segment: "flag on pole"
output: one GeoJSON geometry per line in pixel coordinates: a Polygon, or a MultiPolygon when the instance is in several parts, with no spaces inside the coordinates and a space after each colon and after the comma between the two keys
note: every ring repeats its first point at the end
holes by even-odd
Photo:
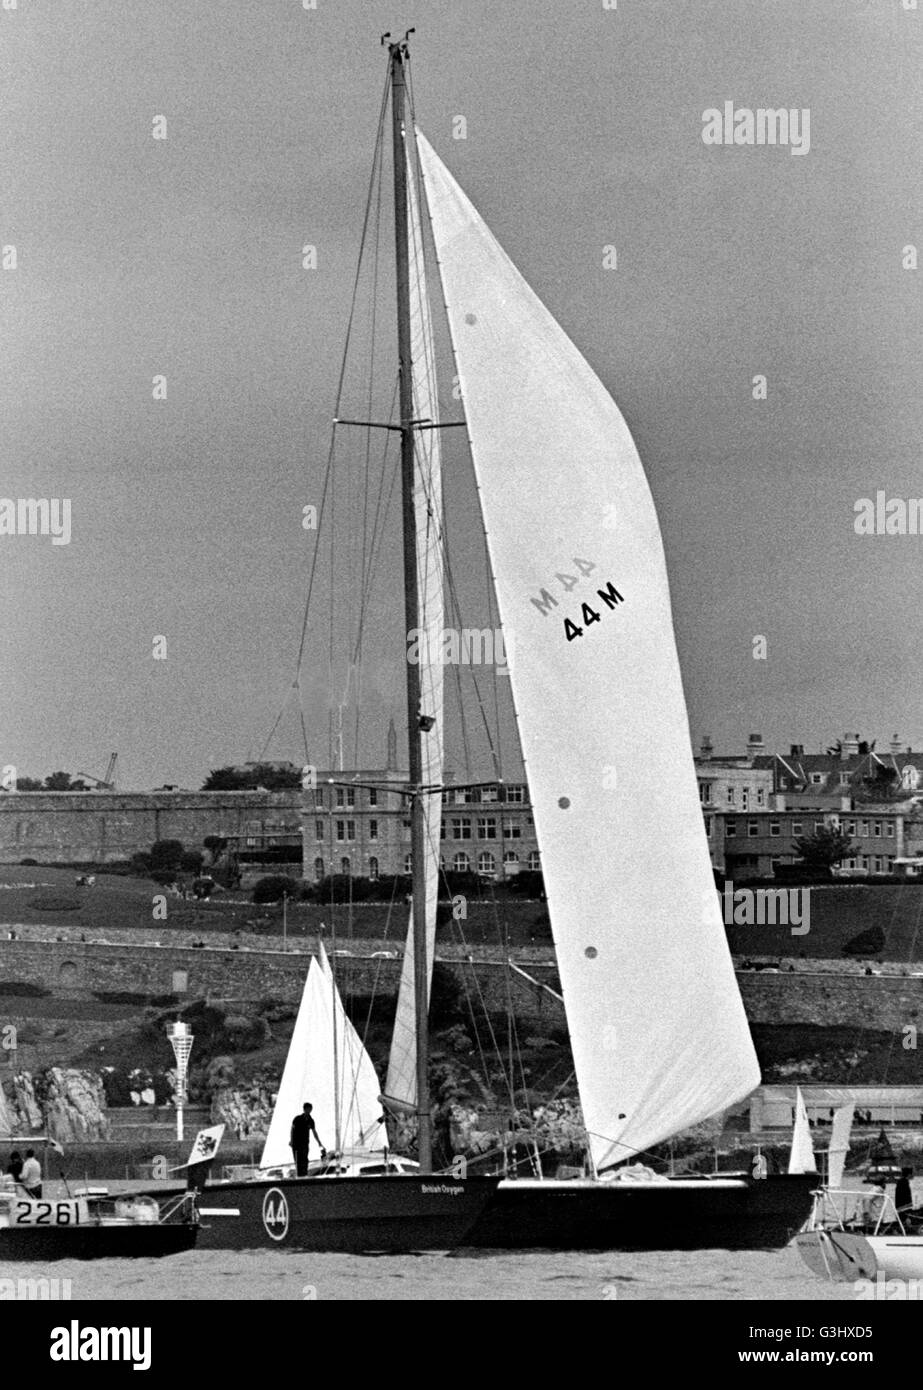
{"type": "Polygon", "coordinates": [[[185,1167],[212,1159],[216,1154],[226,1127],[223,1123],[212,1127],[200,1130],[197,1134],[185,1167]]]}

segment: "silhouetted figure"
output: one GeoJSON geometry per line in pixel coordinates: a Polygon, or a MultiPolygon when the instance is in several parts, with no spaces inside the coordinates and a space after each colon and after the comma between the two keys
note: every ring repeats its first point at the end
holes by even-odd
{"type": "Polygon", "coordinates": [[[913,1171],[912,1167],[904,1166],[901,1171],[901,1177],[896,1181],[894,1202],[896,1208],[899,1213],[912,1207],[913,1201],[911,1182],[913,1171]]]}
{"type": "Polygon", "coordinates": [[[322,1158],[326,1157],[326,1152],[319,1138],[312,1115],[312,1104],[305,1102],[301,1115],[296,1115],[292,1122],[290,1136],[290,1146],[293,1152],[296,1168],[296,1176],[300,1177],[307,1176],[310,1140],[312,1135],[316,1141],[322,1158]]]}
{"type": "Polygon", "coordinates": [[[13,1150],[10,1155],[10,1159],[5,1172],[10,1175],[16,1183],[20,1180],[23,1167],[23,1160],[19,1151],[13,1150]]]}

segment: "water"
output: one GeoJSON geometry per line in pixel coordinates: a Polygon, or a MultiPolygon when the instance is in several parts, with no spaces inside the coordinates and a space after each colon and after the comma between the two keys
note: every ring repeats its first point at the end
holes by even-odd
{"type": "Polygon", "coordinates": [[[810,1274],[794,1246],[776,1253],[717,1251],[625,1253],[535,1252],[371,1257],[258,1250],[250,1252],[194,1251],[160,1260],[57,1261],[37,1269],[22,1263],[0,1263],[0,1279],[46,1278],[70,1281],[70,1298],[89,1301],[204,1299],[296,1301],[411,1300],[477,1301],[488,1300],[684,1300],[737,1301],[754,1300],[843,1301],[857,1298],[853,1286],[828,1284],[810,1274]]]}

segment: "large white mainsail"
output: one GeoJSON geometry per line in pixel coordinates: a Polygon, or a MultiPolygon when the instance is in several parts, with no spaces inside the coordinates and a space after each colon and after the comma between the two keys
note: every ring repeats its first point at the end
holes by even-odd
{"type": "Polygon", "coordinates": [[[650,493],[630,432],[613,400],[566,335],[531,290],[424,137],[417,139],[502,621],[511,637],[510,667],[585,1125],[596,1167],[611,1165],[734,1103],[759,1084],[759,1071],[723,930],[702,819],[674,634],[662,540],[650,493]],[[565,618],[583,633],[568,641],[565,618]]]}
{"type": "Polygon", "coordinates": [[[312,1114],[320,1140],[332,1149],[338,1139],[343,1148],[365,1147],[376,1134],[376,1122],[382,1110],[377,1100],[380,1088],[372,1063],[347,1017],[324,954],[322,963],[312,957],[260,1164],[261,1169],[291,1163],[293,1157],[289,1142],[291,1122],[306,1101],[312,1103],[312,1114]]]}
{"type": "MultiPolygon", "coordinates": [[[[421,712],[436,720],[432,727],[421,734],[423,785],[440,785],[443,773],[443,690],[442,635],[444,623],[441,452],[438,428],[415,431],[415,483],[414,496],[417,548],[417,592],[420,632],[408,640],[408,658],[420,663],[421,712]]],[[[439,413],[432,326],[427,289],[415,162],[411,146],[407,163],[410,318],[414,419],[438,423],[439,413]]],[[[404,953],[385,1092],[387,1098],[412,1107],[416,1100],[416,1054],[412,913],[404,953]]],[[[430,984],[434,949],[440,861],[441,795],[438,790],[424,797],[427,948],[430,984]]]]}

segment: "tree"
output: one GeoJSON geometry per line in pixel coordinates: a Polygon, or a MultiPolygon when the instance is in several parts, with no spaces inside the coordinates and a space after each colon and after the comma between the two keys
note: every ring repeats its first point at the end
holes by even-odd
{"type": "Polygon", "coordinates": [[[202,867],[204,857],[202,851],[193,849],[183,851],[179,861],[179,866],[182,871],[186,873],[198,874],[202,867]]]}
{"type": "Polygon", "coordinates": [[[202,790],[208,791],[231,790],[254,790],[258,788],[269,790],[282,790],[301,786],[301,774],[297,768],[280,768],[258,763],[243,769],[231,766],[211,770],[203,784],[202,790]]]}
{"type": "Polygon", "coordinates": [[[67,791],[75,792],[88,790],[86,784],[79,780],[73,780],[68,773],[61,771],[56,771],[45,778],[44,790],[63,792],[67,791]]]}
{"type": "Polygon", "coordinates": [[[169,873],[174,873],[179,870],[184,850],[182,842],[175,840],[160,840],[153,844],[150,851],[151,871],[156,874],[169,873]]]}
{"type": "Polygon", "coordinates": [[[271,875],[259,879],[254,886],[252,896],[252,901],[257,904],[265,904],[279,902],[284,898],[291,900],[299,896],[301,885],[295,880],[285,875],[271,875]]]}
{"type": "Polygon", "coordinates": [[[16,789],[19,791],[27,791],[32,792],[43,790],[43,785],[42,780],[28,777],[17,777],[16,789]]]}
{"type": "Polygon", "coordinates": [[[807,865],[813,868],[829,868],[852,855],[856,848],[850,837],[836,826],[824,826],[812,835],[798,838],[794,843],[794,849],[807,865]]]}

